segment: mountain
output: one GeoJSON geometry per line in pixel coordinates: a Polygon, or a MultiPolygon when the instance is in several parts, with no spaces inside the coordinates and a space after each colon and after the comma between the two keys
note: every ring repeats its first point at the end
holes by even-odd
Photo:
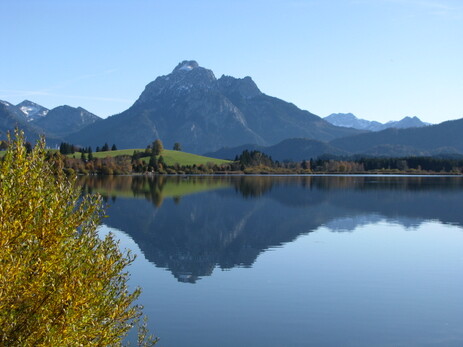
{"type": "Polygon", "coordinates": [[[323,119],[336,126],[352,128],[364,130],[374,131],[378,131],[378,129],[384,124],[374,121],[370,121],[362,119],[357,118],[356,116],[351,113],[333,113],[323,119]]]}
{"type": "Polygon", "coordinates": [[[27,120],[29,121],[33,121],[46,116],[49,111],[48,109],[40,105],[28,100],[25,100],[15,106],[25,115],[27,120]]]}
{"type": "Polygon", "coordinates": [[[240,154],[245,150],[257,150],[271,156],[273,160],[284,161],[300,161],[318,157],[325,154],[335,155],[339,156],[344,155],[348,155],[349,153],[324,142],[320,141],[300,138],[295,139],[286,139],[275,145],[271,146],[245,145],[232,148],[223,148],[217,151],[204,154],[208,156],[216,158],[234,160],[235,156],[240,154]]]}
{"type": "Polygon", "coordinates": [[[18,122],[23,123],[27,122],[27,118],[23,112],[16,106],[6,101],[0,100],[0,106],[2,106],[4,111],[6,111],[18,122]]]}
{"type": "Polygon", "coordinates": [[[390,121],[384,124],[376,121],[370,121],[363,119],[358,118],[351,113],[333,113],[323,119],[336,126],[352,128],[362,130],[377,131],[381,131],[390,128],[400,128],[423,127],[431,124],[423,122],[417,117],[406,117],[399,121],[390,121]]]}
{"type": "Polygon", "coordinates": [[[409,116],[405,117],[399,121],[390,121],[384,124],[385,129],[390,128],[396,128],[401,129],[417,127],[423,127],[431,125],[432,124],[421,121],[418,117],[414,116],[415,117],[407,117],[409,116]]]}
{"type": "Polygon", "coordinates": [[[344,150],[353,153],[377,155],[433,155],[449,153],[463,153],[463,118],[458,120],[448,121],[435,125],[418,128],[411,128],[403,129],[391,128],[379,132],[367,133],[335,140],[331,141],[330,145],[344,150]]]}
{"type": "Polygon", "coordinates": [[[14,105],[6,101],[0,100],[0,136],[2,139],[6,138],[6,132],[12,133],[16,127],[24,131],[28,141],[32,143],[36,142],[43,134],[47,140],[47,145],[53,146],[63,141],[63,136],[65,136],[82,129],[88,125],[100,121],[101,118],[80,107],[75,108],[70,106],[60,106],[50,110],[29,100],[25,100],[18,105],[14,105]]]}
{"type": "Polygon", "coordinates": [[[40,130],[34,127],[28,123],[25,116],[16,106],[9,103],[5,101],[0,101],[0,139],[5,140],[8,132],[13,136],[14,129],[17,128],[23,130],[27,141],[34,143],[39,139],[40,135],[40,130]]]}
{"type": "Polygon", "coordinates": [[[212,71],[200,66],[194,61],[183,61],[168,75],[159,77],[147,85],[137,101],[126,111],[89,126],[85,129],[66,138],[68,142],[88,146],[95,146],[105,142],[117,144],[118,148],[143,148],[159,137],[167,148],[171,148],[175,142],[180,142],[185,151],[196,153],[218,150],[219,148],[237,146],[249,143],[260,145],[272,145],[288,138],[308,138],[327,141],[340,137],[360,133],[359,130],[343,128],[334,126],[308,111],[304,111],[289,103],[262,93],[250,77],[240,79],[227,76],[216,79],[212,71]]]}
{"type": "Polygon", "coordinates": [[[359,155],[364,155],[378,157],[434,156],[443,157],[455,157],[463,154],[463,119],[459,119],[425,127],[400,129],[392,128],[381,131],[365,133],[353,136],[336,139],[329,142],[325,142],[306,139],[288,139],[272,146],[245,145],[229,148],[223,148],[217,151],[205,153],[206,156],[225,159],[233,159],[244,150],[257,150],[269,155],[275,160],[282,161],[286,160],[299,161],[326,155],[340,156],[359,155]]]}
{"type": "Polygon", "coordinates": [[[45,115],[31,122],[34,126],[41,128],[45,134],[60,137],[65,136],[80,130],[91,124],[102,120],[101,118],[80,107],[75,108],[70,106],[64,105],[52,109],[45,115]]]}

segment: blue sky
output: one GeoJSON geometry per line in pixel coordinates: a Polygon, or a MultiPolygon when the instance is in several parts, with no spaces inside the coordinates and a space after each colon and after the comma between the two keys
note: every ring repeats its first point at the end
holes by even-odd
{"type": "Polygon", "coordinates": [[[289,101],[320,116],[338,112],[351,112],[362,118],[381,121],[394,120],[415,115],[426,121],[435,123],[463,117],[463,0],[201,0],[179,1],[136,0],[127,1],[85,0],[73,1],[51,0],[0,0],[0,41],[3,48],[0,67],[0,99],[15,103],[28,99],[50,108],[65,104],[82,107],[102,117],[122,112],[134,102],[147,84],[158,76],[170,73],[179,61],[194,59],[202,66],[213,70],[217,78],[224,74],[238,77],[251,76],[264,93],[289,101]]]}

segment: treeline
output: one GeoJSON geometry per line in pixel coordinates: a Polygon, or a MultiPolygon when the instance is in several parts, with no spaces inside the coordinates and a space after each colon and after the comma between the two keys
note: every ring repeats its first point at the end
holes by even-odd
{"type": "MultiPolygon", "coordinates": [[[[49,160],[55,161],[56,165],[62,166],[64,171],[68,174],[72,175],[76,174],[91,175],[119,175],[136,173],[145,174],[208,174],[222,172],[239,171],[240,165],[233,163],[230,165],[217,165],[212,163],[195,165],[185,165],[175,164],[171,166],[167,165],[162,155],[163,145],[160,140],[156,140],[143,151],[134,150],[133,155],[124,155],[110,156],[103,158],[94,157],[91,147],[83,148],[79,148],[71,144],[63,143],[61,144],[59,153],[49,154],[49,160]],[[80,158],[75,155],[69,156],[69,154],[80,153],[80,158]]],[[[181,150],[181,145],[177,142],[174,146],[174,150],[181,150]]],[[[106,143],[101,149],[101,151],[108,151],[109,147],[106,143]]],[[[115,150],[115,144],[110,150],[115,150]]]]}
{"type": "Polygon", "coordinates": [[[79,174],[122,174],[139,173],[144,174],[148,173],[167,174],[219,174],[234,173],[257,174],[323,174],[327,173],[344,174],[379,173],[390,174],[463,174],[463,160],[427,157],[385,158],[359,158],[351,160],[327,159],[306,160],[299,162],[283,162],[275,161],[269,156],[258,151],[245,151],[231,163],[218,165],[213,163],[194,165],[182,165],[177,163],[173,165],[167,165],[162,155],[162,150],[152,146],[141,152],[134,151],[132,156],[127,155],[103,158],[91,158],[91,155],[80,159],[64,157],[64,167],[79,174]]]}
{"type": "Polygon", "coordinates": [[[366,171],[377,170],[382,170],[386,169],[391,170],[407,171],[411,170],[432,172],[461,173],[463,172],[463,159],[440,158],[432,157],[406,157],[404,158],[363,158],[358,160],[364,167],[366,171]]]}
{"type": "MultiPolygon", "coordinates": [[[[59,165],[69,174],[111,175],[139,173],[140,174],[232,174],[236,173],[255,174],[355,174],[369,173],[398,174],[463,174],[463,159],[455,158],[420,157],[382,158],[363,157],[355,158],[322,158],[306,160],[299,162],[275,161],[269,156],[259,151],[244,151],[232,162],[225,164],[217,164],[211,163],[194,165],[183,165],[178,163],[171,165],[167,164],[162,156],[163,146],[161,140],[156,140],[142,151],[135,150],[132,155],[126,155],[110,156],[103,158],[94,157],[91,147],[83,148],[67,143],[61,143],[59,152],[47,154],[47,158],[59,165]],[[70,155],[80,152],[80,156],[70,155]]],[[[104,144],[100,150],[113,150],[117,147],[114,145],[110,148],[108,144],[104,144]]],[[[27,151],[31,151],[31,144],[25,143],[27,151]]],[[[176,144],[177,150],[181,149],[180,144],[176,144]]]]}
{"type": "MultiPolygon", "coordinates": [[[[91,147],[80,147],[69,143],[63,142],[59,145],[59,149],[60,153],[65,155],[69,154],[73,154],[77,152],[89,154],[93,152],[91,147]]],[[[118,149],[114,143],[110,149],[109,145],[106,143],[100,148],[98,145],[94,151],[99,152],[114,151],[118,149]]]]}
{"type": "Polygon", "coordinates": [[[374,158],[369,157],[365,158],[359,158],[343,160],[339,159],[326,159],[320,158],[316,160],[310,160],[311,171],[315,172],[344,173],[384,173],[433,174],[445,173],[446,174],[463,174],[463,159],[442,158],[434,157],[410,157],[388,158],[374,158]]]}
{"type": "Polygon", "coordinates": [[[289,171],[293,173],[381,173],[437,174],[439,173],[454,174],[463,174],[463,159],[454,158],[422,157],[376,158],[369,157],[347,158],[322,158],[306,160],[299,162],[283,162],[273,161],[271,157],[258,151],[250,151],[244,150],[241,155],[235,158],[235,162],[240,163],[240,169],[247,173],[251,173],[257,171],[261,171],[268,167],[268,172],[280,172],[285,173],[289,171]]]}

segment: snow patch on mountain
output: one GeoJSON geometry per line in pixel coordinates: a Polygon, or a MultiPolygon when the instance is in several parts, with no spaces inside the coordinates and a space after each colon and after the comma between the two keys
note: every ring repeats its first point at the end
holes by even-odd
{"type": "Polygon", "coordinates": [[[49,110],[46,108],[40,105],[28,100],[25,100],[22,102],[15,106],[25,115],[28,122],[34,121],[41,118],[46,116],[48,114],[49,110]]]}

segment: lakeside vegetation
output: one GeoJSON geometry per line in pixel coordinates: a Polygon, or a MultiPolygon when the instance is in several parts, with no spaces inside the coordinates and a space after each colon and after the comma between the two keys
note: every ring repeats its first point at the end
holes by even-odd
{"type": "MultiPolygon", "coordinates": [[[[144,149],[131,149],[117,150],[115,144],[110,148],[107,144],[93,153],[91,148],[79,148],[70,144],[62,143],[59,150],[48,150],[47,155],[48,160],[59,163],[63,166],[65,172],[70,175],[99,175],[144,174],[176,174],[180,175],[201,174],[413,174],[446,174],[459,175],[463,174],[463,159],[459,158],[431,157],[331,157],[327,156],[318,158],[299,161],[275,161],[269,156],[257,150],[251,151],[245,150],[232,161],[207,157],[180,151],[180,144],[176,143],[177,150],[170,150],[164,149],[161,141],[157,140],[144,149]]],[[[32,149],[27,147],[28,152],[32,149]]]]}
{"type": "Polygon", "coordinates": [[[125,337],[134,325],[139,327],[139,346],[150,346],[156,343],[156,339],[148,337],[145,325],[140,325],[141,307],[135,304],[141,289],[130,290],[128,286],[128,275],[126,267],[135,259],[130,253],[122,253],[112,234],[100,238],[97,229],[103,214],[101,197],[94,195],[81,196],[80,191],[73,177],[66,177],[63,173],[62,162],[49,160],[60,153],[51,154],[46,152],[43,139],[32,149],[24,147],[23,134],[16,134],[16,139],[9,144],[0,166],[0,294],[0,346],[121,346],[125,337]]]}

